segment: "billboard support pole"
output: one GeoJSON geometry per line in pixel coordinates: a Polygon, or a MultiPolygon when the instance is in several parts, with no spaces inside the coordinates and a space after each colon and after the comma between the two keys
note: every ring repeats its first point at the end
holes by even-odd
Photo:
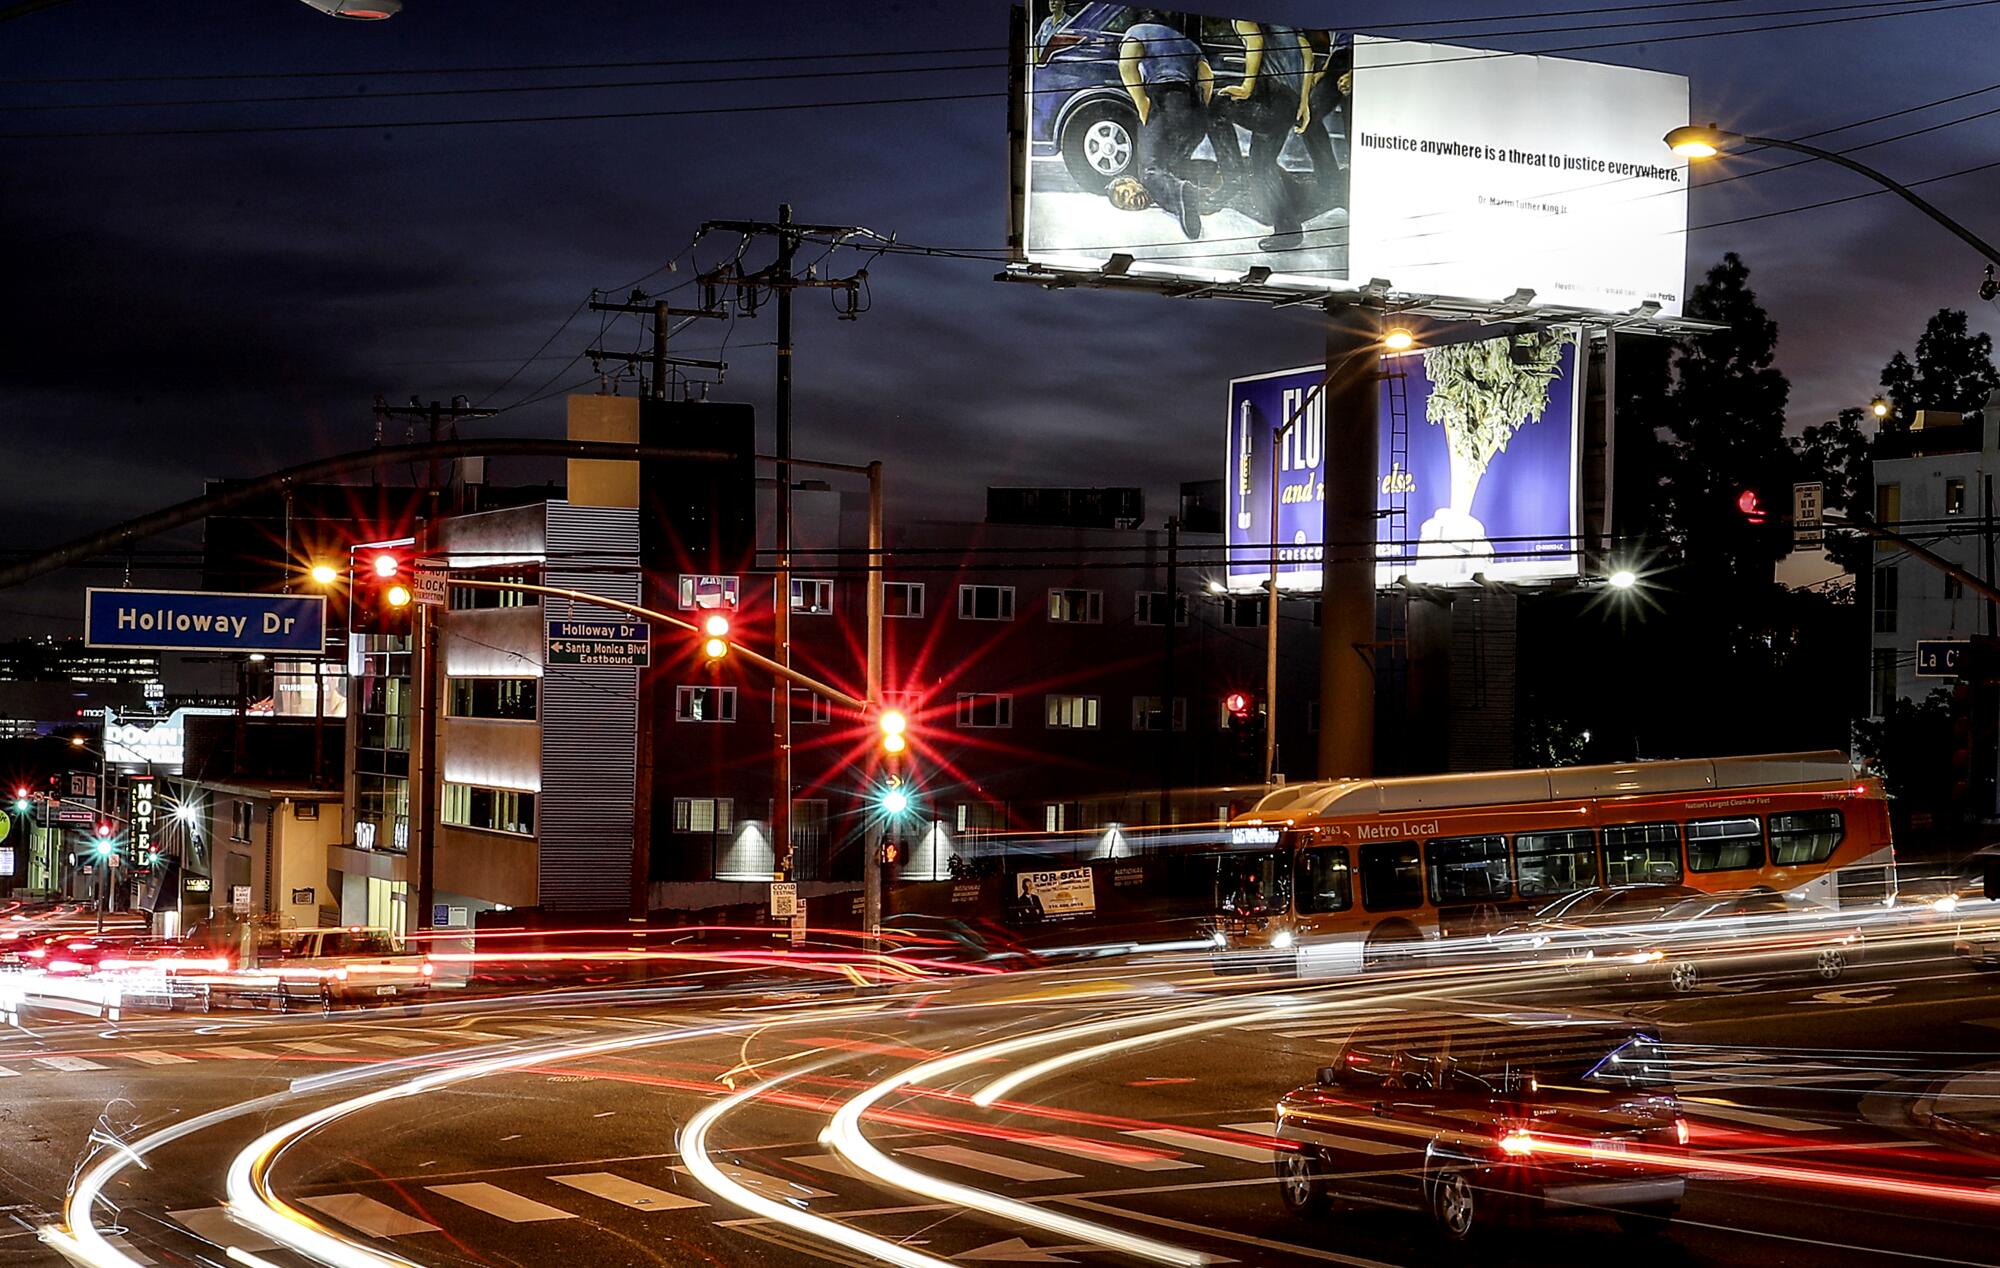
{"type": "Polygon", "coordinates": [[[1323,521],[1323,575],[1319,652],[1319,722],[1316,774],[1321,778],[1370,776],[1374,765],[1375,672],[1371,647],[1376,641],[1375,569],[1376,509],[1375,485],[1379,459],[1378,421],[1375,397],[1379,344],[1372,317],[1363,311],[1330,307],[1325,346],[1323,521]]]}

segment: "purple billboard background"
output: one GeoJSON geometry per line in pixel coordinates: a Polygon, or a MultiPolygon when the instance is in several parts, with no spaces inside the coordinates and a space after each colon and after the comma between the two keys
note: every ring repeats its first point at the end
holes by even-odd
{"type": "MultiPolygon", "coordinates": [[[[1392,478],[1406,489],[1401,523],[1385,514],[1378,522],[1379,585],[1404,575],[1429,584],[1468,584],[1474,572],[1509,581],[1575,575],[1577,437],[1576,390],[1579,344],[1566,349],[1541,419],[1518,428],[1478,481],[1469,514],[1484,531],[1483,543],[1445,510],[1451,501],[1451,461],[1444,427],[1427,421],[1425,407],[1431,387],[1421,351],[1383,359],[1385,371],[1401,368],[1407,421],[1408,459],[1396,464],[1392,450],[1394,384],[1386,374],[1378,398],[1377,510],[1392,510],[1392,478]],[[1436,542],[1419,542],[1436,516],[1436,542]]],[[[1231,381],[1225,458],[1225,534],[1231,552],[1226,581],[1232,590],[1257,590],[1269,576],[1270,435],[1322,379],[1324,368],[1313,366],[1231,381]]],[[[1322,415],[1316,395],[1281,450],[1280,485],[1287,500],[1279,507],[1279,583],[1284,589],[1319,589],[1324,506],[1320,500],[1322,415]]]]}

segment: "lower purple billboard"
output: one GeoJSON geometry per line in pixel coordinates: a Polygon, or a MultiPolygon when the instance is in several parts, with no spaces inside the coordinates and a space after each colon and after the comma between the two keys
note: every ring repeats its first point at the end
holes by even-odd
{"type": "MultiPolygon", "coordinates": [[[[1578,572],[1579,343],[1576,331],[1565,327],[1384,356],[1378,398],[1378,583],[1469,584],[1477,577],[1515,581],[1571,576],[1578,572]]],[[[1325,442],[1321,365],[1232,380],[1225,475],[1229,589],[1258,590],[1269,579],[1274,478],[1279,585],[1285,589],[1316,590],[1321,584],[1325,442]]]]}

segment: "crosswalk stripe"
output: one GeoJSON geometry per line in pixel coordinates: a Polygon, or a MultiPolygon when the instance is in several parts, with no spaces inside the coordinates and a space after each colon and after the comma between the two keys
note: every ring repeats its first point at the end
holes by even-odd
{"type": "Polygon", "coordinates": [[[524,1223],[576,1218],[573,1214],[484,1182],[465,1183],[425,1186],[428,1190],[509,1222],[524,1223]]]}
{"type": "Polygon", "coordinates": [[[213,1244],[220,1246],[234,1246],[249,1253],[278,1249],[278,1244],[255,1230],[239,1224],[230,1219],[224,1207],[215,1206],[167,1212],[171,1218],[196,1235],[213,1244]]]}
{"type": "Polygon", "coordinates": [[[707,1206],[705,1202],[630,1180],[608,1172],[549,1176],[553,1181],[631,1208],[642,1210],[671,1210],[707,1206]]]}
{"type": "Polygon", "coordinates": [[[410,1049],[429,1048],[437,1046],[434,1040],[422,1040],[396,1035],[380,1034],[378,1035],[351,1035],[346,1037],[353,1041],[398,1049],[410,1049]]]}
{"type": "Polygon", "coordinates": [[[442,1231],[437,1226],[360,1193],[342,1193],[301,1198],[303,1203],[367,1236],[382,1238],[398,1237],[419,1233],[442,1231]]]}
{"type": "Polygon", "coordinates": [[[1268,1121],[1223,1124],[1224,1129],[1250,1134],[1268,1136],[1275,1136],[1276,1128],[1275,1123],[1268,1121]]]}
{"type": "Polygon", "coordinates": [[[1269,1162],[1277,1151],[1267,1146],[1252,1146],[1232,1141],[1226,1141],[1175,1129],[1130,1130],[1124,1134],[1183,1149],[1252,1162],[1269,1162]]]}
{"type": "Polygon", "coordinates": [[[54,1069],[67,1071],[101,1070],[107,1068],[100,1063],[85,1058],[68,1056],[55,1056],[51,1057],[35,1057],[35,1061],[54,1069]]]}
{"type": "Polygon", "coordinates": [[[573,1026],[567,1027],[541,1024],[519,1023],[508,1023],[511,1029],[530,1034],[548,1036],[570,1036],[576,1034],[583,1027],[573,1026]]]}
{"type": "Polygon", "coordinates": [[[1688,1115],[1699,1118],[1710,1117],[1783,1131],[1824,1131],[1837,1130],[1832,1125],[1750,1111],[1732,1106],[1718,1106],[1705,1101],[1683,1099],[1683,1109],[1688,1115]]]}
{"type": "Polygon", "coordinates": [[[293,1050],[312,1055],[352,1055],[354,1050],[343,1046],[316,1041],[292,1041],[277,1043],[276,1046],[293,1050]]]}
{"type": "Polygon", "coordinates": [[[1031,1182],[1082,1178],[1075,1173],[955,1145],[940,1144],[902,1148],[899,1152],[1018,1181],[1031,1182]]]}
{"type": "Polygon", "coordinates": [[[19,1077],[19,1072],[10,1068],[4,1066],[0,1066],[0,1078],[9,1077],[19,1077]]]}
{"type": "Polygon", "coordinates": [[[149,1065],[184,1064],[194,1062],[191,1058],[155,1050],[128,1051],[118,1055],[149,1065]]]}
{"type": "Polygon", "coordinates": [[[1046,1136],[1021,1139],[1020,1143],[1131,1170],[1150,1172],[1199,1168],[1200,1164],[1164,1156],[1153,1150],[1123,1146],[1108,1142],[1068,1137],[1046,1136]]]}
{"type": "MultiPolygon", "coordinates": [[[[798,1198],[819,1199],[834,1197],[832,1193],[795,1181],[779,1178],[732,1163],[717,1162],[716,1167],[726,1178],[743,1187],[774,1199],[794,1199],[798,1198]]],[[[686,1166],[676,1165],[671,1169],[687,1175],[686,1166]]]]}
{"type": "Polygon", "coordinates": [[[828,1153],[793,1156],[785,1158],[786,1162],[854,1179],[870,1179],[867,1175],[857,1169],[842,1156],[828,1153]]]}
{"type": "Polygon", "coordinates": [[[207,1054],[235,1059],[270,1060],[272,1055],[254,1049],[238,1046],[211,1046],[202,1050],[207,1054]]]}
{"type": "Polygon", "coordinates": [[[132,1262],[142,1265],[151,1265],[159,1262],[140,1251],[122,1234],[106,1236],[105,1241],[119,1251],[132,1262]]]}

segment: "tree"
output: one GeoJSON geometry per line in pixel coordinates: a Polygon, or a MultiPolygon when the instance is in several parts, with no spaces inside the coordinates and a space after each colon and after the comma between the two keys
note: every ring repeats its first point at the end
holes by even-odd
{"type": "Polygon", "coordinates": [[[1914,812],[1944,813],[1951,807],[1953,725],[1960,708],[1949,688],[1935,688],[1921,703],[1896,698],[1882,718],[1856,721],[1853,740],[1858,753],[1874,767],[1904,815],[1914,812]]]}
{"type": "Polygon", "coordinates": [[[1789,383],[1774,364],[1778,330],[1748,284],[1749,268],[1733,251],[1714,267],[1690,295],[1687,315],[1721,324],[1724,329],[1687,338],[1678,344],[1665,416],[1672,452],[1666,473],[1669,526],[1680,537],[1683,560],[1718,583],[1768,584],[1788,541],[1782,523],[1751,524],[1737,506],[1740,493],[1753,490],[1764,507],[1775,508],[1781,494],[1788,499],[1794,464],[1784,432],[1789,383]]]}
{"type": "Polygon", "coordinates": [[[1915,362],[1898,350],[1882,371],[1881,384],[1895,411],[1884,422],[1885,429],[1907,429],[1919,409],[1965,412],[1981,408],[2000,382],[2000,374],[1992,361],[1993,345],[1990,335],[1969,333],[1967,315],[1963,310],[1941,309],[1929,319],[1916,345],[1915,362]]]}
{"type": "MultiPolygon", "coordinates": [[[[1871,461],[1871,442],[1863,430],[1864,410],[1849,406],[1834,419],[1805,429],[1791,444],[1798,467],[1796,478],[1801,481],[1817,481],[1823,485],[1823,509],[1830,513],[1870,509],[1860,504],[1871,461]]],[[[1870,558],[1871,542],[1851,534],[1829,534],[1828,551],[1848,572],[1857,572],[1870,558]]]]}

